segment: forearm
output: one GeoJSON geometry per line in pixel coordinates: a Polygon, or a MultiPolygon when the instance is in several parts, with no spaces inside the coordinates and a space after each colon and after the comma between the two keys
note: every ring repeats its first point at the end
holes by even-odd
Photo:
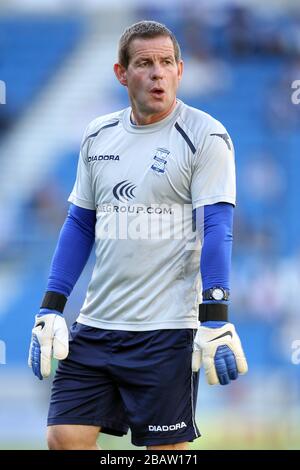
{"type": "Polygon", "coordinates": [[[200,325],[195,336],[192,363],[192,370],[197,373],[202,362],[209,385],[217,384],[226,385],[238,378],[238,374],[245,374],[248,369],[247,363],[239,337],[233,324],[228,321],[228,298],[220,300],[215,300],[215,296],[210,289],[217,287],[222,289],[213,289],[213,293],[229,291],[230,287],[230,275],[232,244],[233,206],[226,202],[204,207],[204,240],[201,261],[201,271],[203,282],[203,302],[199,307],[199,315],[200,325]],[[206,300],[210,295],[214,298],[206,300]]]}
{"type": "MultiPolygon", "coordinates": [[[[52,292],[60,294],[66,298],[70,295],[88,259],[94,243],[95,237],[95,232],[96,212],[92,210],[84,209],[71,204],[66,220],[61,230],[58,242],[53,256],[47,285],[46,292],[52,292]]],[[[52,304],[47,301],[45,296],[42,306],[46,309],[52,309],[52,304]]]]}
{"type": "Polygon", "coordinates": [[[220,287],[226,291],[229,296],[232,244],[233,210],[233,205],[226,203],[220,203],[204,207],[204,240],[201,257],[200,267],[202,279],[203,291],[203,301],[199,309],[199,317],[200,321],[207,321],[211,320],[222,321],[227,321],[228,317],[228,300],[215,300],[207,298],[208,290],[214,287],[220,287]]]}
{"type": "Polygon", "coordinates": [[[203,287],[203,291],[216,286],[220,286],[230,291],[230,275],[231,265],[233,217],[233,205],[226,203],[220,203],[204,207],[204,240],[201,258],[201,271],[203,287]]]}

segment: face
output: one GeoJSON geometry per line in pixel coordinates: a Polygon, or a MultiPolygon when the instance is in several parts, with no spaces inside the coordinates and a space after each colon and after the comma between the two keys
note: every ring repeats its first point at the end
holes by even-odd
{"type": "Polygon", "coordinates": [[[114,70],[120,83],[127,87],[133,113],[133,118],[137,124],[149,124],[160,120],[167,116],[174,108],[176,104],[176,92],[182,75],[183,67],[183,62],[176,63],[174,53],[174,47],[171,38],[163,36],[147,39],[141,38],[137,38],[132,41],[129,48],[130,60],[127,69],[119,64],[115,64],[114,70]]]}

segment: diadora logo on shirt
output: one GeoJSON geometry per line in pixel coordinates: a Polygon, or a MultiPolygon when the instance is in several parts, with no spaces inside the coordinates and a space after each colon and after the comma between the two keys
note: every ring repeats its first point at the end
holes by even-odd
{"type": "Polygon", "coordinates": [[[155,155],[153,158],[154,161],[151,167],[151,169],[158,173],[165,173],[166,166],[167,162],[167,158],[170,153],[171,152],[164,148],[157,148],[156,151],[155,155]]]}
{"type": "Polygon", "coordinates": [[[107,160],[114,161],[118,161],[120,160],[119,155],[93,155],[88,157],[88,162],[99,161],[109,161],[107,160]]]}
{"type": "Polygon", "coordinates": [[[136,189],[136,185],[135,185],[131,182],[127,180],[125,180],[121,182],[114,186],[113,190],[113,194],[116,199],[123,203],[127,202],[135,197],[134,190],[136,189]]]}
{"type": "Polygon", "coordinates": [[[148,427],[149,431],[159,432],[164,431],[162,432],[168,431],[172,431],[180,429],[187,427],[186,423],[184,422],[180,422],[182,423],[177,423],[173,425],[149,425],[148,427]]]}

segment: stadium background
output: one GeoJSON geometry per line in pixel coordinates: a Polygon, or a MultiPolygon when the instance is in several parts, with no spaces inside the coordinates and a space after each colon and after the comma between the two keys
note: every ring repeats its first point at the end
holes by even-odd
{"type": "MultiPolygon", "coordinates": [[[[45,448],[45,423],[50,381],[38,382],[27,367],[27,356],[32,324],[44,290],[52,254],[68,206],[67,199],[75,176],[79,143],[86,124],[98,115],[127,106],[126,92],[117,82],[112,72],[118,37],[125,27],[137,20],[152,19],[162,21],[175,32],[182,46],[185,74],[179,97],[188,103],[210,113],[225,124],[235,144],[237,169],[238,203],[236,210],[233,263],[231,318],[237,325],[249,361],[249,374],[227,388],[209,387],[201,377],[196,420],[204,437],[194,442],[193,448],[252,449],[256,448],[291,449],[300,448],[299,420],[300,416],[300,355],[292,348],[300,344],[299,294],[300,290],[299,239],[300,106],[292,103],[292,82],[300,78],[300,7],[298,1],[214,1],[162,0],[158,1],[42,0],[3,0],[0,7],[0,79],[6,84],[6,97],[3,82],[0,113],[0,449],[45,448]]],[[[69,324],[74,319],[83,300],[93,261],[93,255],[67,305],[66,314],[69,324]]],[[[103,436],[100,441],[103,449],[132,448],[129,439],[103,436]]]]}

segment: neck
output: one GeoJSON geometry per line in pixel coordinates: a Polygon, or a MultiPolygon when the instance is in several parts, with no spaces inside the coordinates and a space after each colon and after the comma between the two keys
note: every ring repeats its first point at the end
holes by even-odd
{"type": "Polygon", "coordinates": [[[139,111],[132,105],[132,109],[130,118],[132,123],[136,125],[146,125],[155,123],[160,121],[172,113],[177,103],[175,99],[169,109],[162,113],[149,114],[143,113],[139,111]]]}

